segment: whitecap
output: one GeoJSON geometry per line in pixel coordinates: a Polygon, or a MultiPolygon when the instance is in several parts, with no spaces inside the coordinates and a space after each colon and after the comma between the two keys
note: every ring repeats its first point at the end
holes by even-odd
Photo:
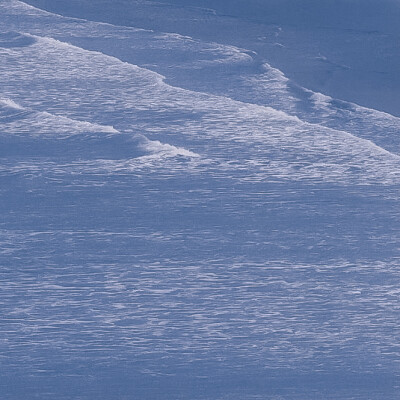
{"type": "Polygon", "coordinates": [[[7,98],[0,98],[0,105],[4,107],[12,108],[18,110],[23,110],[24,108],[11,99],[7,98]]]}
{"type": "Polygon", "coordinates": [[[190,158],[194,158],[199,157],[199,155],[191,151],[181,147],[177,147],[166,143],[163,143],[157,140],[150,140],[144,137],[139,144],[139,148],[150,153],[166,157],[174,157],[181,156],[190,158]]]}

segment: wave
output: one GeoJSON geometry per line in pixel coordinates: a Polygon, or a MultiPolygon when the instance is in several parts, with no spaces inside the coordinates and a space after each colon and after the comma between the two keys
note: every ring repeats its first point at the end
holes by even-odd
{"type": "MultiPolygon", "coordinates": [[[[217,109],[226,110],[226,112],[235,112],[234,110],[242,109],[244,113],[245,123],[248,123],[257,115],[279,125],[281,129],[287,125],[290,130],[294,132],[299,130],[303,131],[320,132],[320,139],[312,139],[315,134],[310,137],[304,136],[297,142],[299,149],[304,148],[309,152],[310,146],[309,140],[312,140],[313,151],[320,151],[324,153],[334,145],[336,139],[342,141],[345,137],[352,138],[348,143],[351,147],[346,150],[341,145],[340,150],[347,152],[355,146],[360,146],[365,149],[360,151],[356,161],[361,161],[360,156],[365,155],[371,151],[377,155],[393,156],[386,151],[374,145],[371,141],[359,139],[355,142],[356,137],[347,132],[331,130],[324,132],[324,128],[320,125],[305,122],[296,117],[269,107],[255,105],[234,101],[229,98],[221,96],[211,96],[172,87],[164,82],[162,76],[151,71],[123,62],[116,58],[105,55],[100,52],[88,51],[66,43],[50,38],[41,38],[35,35],[37,46],[41,46],[43,55],[45,54],[43,46],[63,51],[61,53],[65,59],[65,54],[78,52],[82,56],[90,56],[91,62],[97,58],[108,63],[117,64],[130,71],[135,73],[142,83],[147,82],[153,92],[149,101],[154,104],[154,97],[161,96],[166,93],[173,96],[173,102],[179,102],[184,101],[185,107],[189,98],[196,102],[198,107],[205,107],[210,113],[218,104],[217,109]],[[324,137],[330,131],[329,144],[324,137]]],[[[172,147],[161,147],[156,143],[142,145],[142,149],[169,156],[185,155],[193,157],[194,152],[183,151],[172,147]]],[[[317,175],[321,180],[324,169],[327,174],[326,178],[332,175],[331,162],[326,162],[326,166],[321,169],[322,163],[315,166],[318,171],[317,175]]],[[[282,136],[279,140],[280,152],[284,152],[286,148],[291,148],[290,141],[285,145],[283,140],[289,140],[292,134],[288,136],[282,136]]],[[[289,172],[285,176],[297,176],[282,166],[280,170],[289,172]]],[[[313,177],[312,169],[308,168],[307,173],[313,177]]],[[[258,140],[265,140],[265,131],[258,140]]],[[[247,138],[248,144],[257,137],[247,138]]],[[[240,117],[234,124],[241,124],[240,117]]],[[[272,142],[268,140],[272,145],[276,141],[275,137],[272,142]]],[[[178,129],[177,133],[182,132],[178,129]]],[[[334,178],[337,179],[337,173],[334,178]]]]}
{"type": "Polygon", "coordinates": [[[279,109],[306,122],[341,131],[345,131],[354,136],[372,142],[386,151],[395,154],[400,155],[400,118],[384,112],[361,106],[357,104],[333,98],[324,94],[307,89],[297,85],[286,77],[283,72],[264,62],[263,67],[264,73],[250,76],[243,79],[242,84],[238,91],[238,97],[255,104],[266,105],[279,109]]]}
{"type": "MultiPolygon", "coordinates": [[[[3,220],[0,229],[3,298],[0,303],[5,320],[5,380],[23,380],[20,397],[32,386],[39,399],[67,398],[66,387],[76,375],[84,377],[72,391],[88,399],[105,396],[101,380],[106,374],[119,396],[176,398],[176,387],[195,374],[201,380],[189,381],[182,397],[188,398],[210,378],[215,380],[197,397],[216,398],[240,375],[250,391],[223,394],[227,398],[268,397],[266,386],[289,387],[292,394],[299,379],[305,381],[297,398],[324,397],[344,377],[349,390],[338,398],[366,398],[356,393],[361,381],[348,373],[354,371],[367,379],[372,373],[380,376],[374,395],[388,382],[381,373],[398,367],[396,332],[398,271],[400,159],[367,139],[375,116],[346,103],[296,87],[281,71],[260,64],[258,57],[228,60],[231,53],[186,37],[171,37],[58,17],[19,8],[7,15],[6,5],[17,4],[12,0],[0,1],[0,32],[13,30],[33,39],[31,45],[0,49],[0,171],[3,220]],[[190,91],[184,79],[203,79],[210,71],[214,72],[190,91]],[[323,392],[320,397],[310,386],[311,379],[323,392]],[[330,386],[321,389],[320,374],[330,386]],[[364,139],[353,135],[360,126],[364,139]],[[152,377],[166,373],[157,384],[152,377]],[[211,63],[200,67],[198,62],[209,59],[211,63]],[[201,48],[205,54],[191,58],[201,48]]],[[[381,114],[382,138],[386,138],[383,126],[396,122],[381,114]]]]}
{"type": "MultiPolygon", "coordinates": [[[[160,86],[161,91],[163,87],[168,90],[181,91],[189,95],[199,96],[206,95],[206,93],[188,92],[183,89],[173,87],[165,82],[165,76],[145,68],[122,61],[116,57],[110,56],[99,51],[89,51],[67,43],[51,38],[32,35],[40,43],[58,48],[63,48],[91,54],[121,64],[126,68],[131,69],[154,85],[160,86]]],[[[237,105],[250,106],[252,110],[258,110],[262,112],[267,112],[271,117],[280,119],[285,122],[290,121],[301,124],[305,124],[306,127],[321,128],[324,126],[323,121],[311,122],[299,118],[296,114],[292,114],[269,106],[258,105],[250,103],[233,100],[226,96],[214,96],[210,98],[211,102],[213,97],[223,102],[227,101],[237,105]]],[[[364,138],[346,130],[342,129],[342,125],[334,129],[341,135],[346,134],[354,138],[357,138],[368,147],[384,154],[390,155],[397,158],[396,154],[380,146],[369,138],[364,138]]],[[[273,78],[268,81],[276,86],[283,85],[287,85],[291,81],[280,71],[267,65],[264,67],[269,69],[267,74],[273,78]]],[[[325,109],[333,113],[337,112],[333,107],[329,107],[328,100],[331,101],[332,99],[324,95],[302,89],[307,92],[311,93],[311,98],[315,105],[320,107],[324,106],[325,109]]],[[[384,113],[359,107],[359,109],[367,110],[374,115],[376,113],[382,117],[397,122],[398,118],[384,113]]],[[[354,110],[351,116],[354,119],[354,110]]],[[[339,122],[343,124],[343,118],[339,122]]],[[[398,125],[395,125],[396,130],[398,125]]],[[[284,98],[290,98],[290,96],[284,98]]]]}
{"type": "Polygon", "coordinates": [[[180,156],[191,158],[197,158],[201,156],[193,152],[180,147],[177,147],[169,144],[163,143],[157,140],[149,140],[143,136],[141,141],[138,147],[155,155],[171,157],[175,157],[180,156]]]}
{"type": "Polygon", "coordinates": [[[3,125],[3,132],[10,134],[26,134],[32,136],[38,136],[43,137],[56,136],[60,139],[79,134],[92,133],[119,134],[119,132],[111,126],[106,126],[90,122],[76,120],[65,116],[52,114],[46,111],[38,112],[29,107],[24,107],[13,100],[9,98],[0,98],[0,118],[3,125]],[[17,113],[10,113],[10,111],[17,111],[17,113]]]}
{"type": "Polygon", "coordinates": [[[24,108],[12,100],[8,98],[0,98],[0,107],[10,108],[16,110],[24,110],[24,108]]]}
{"type": "Polygon", "coordinates": [[[155,140],[150,140],[141,134],[130,134],[120,132],[111,126],[105,126],[90,122],[74,120],[67,117],[51,114],[47,112],[36,112],[30,108],[25,108],[8,98],[0,98],[0,121],[2,125],[2,147],[0,154],[8,154],[17,152],[26,156],[33,154],[42,156],[47,155],[69,157],[74,156],[103,159],[107,158],[114,159],[125,158],[129,159],[152,156],[160,159],[172,157],[186,157],[191,158],[199,156],[191,151],[155,140]],[[29,137],[31,142],[26,142],[29,137]]]}
{"type": "MultiPolygon", "coordinates": [[[[9,91],[14,91],[13,99],[27,107],[38,111],[100,126],[110,126],[122,135],[129,135],[115,141],[113,158],[129,158],[130,145],[125,145],[124,138],[145,135],[151,142],[139,144],[138,150],[159,156],[195,158],[198,154],[220,166],[220,170],[231,176],[238,165],[243,172],[240,179],[258,180],[267,179],[271,172],[278,179],[306,179],[343,181],[353,179],[361,181],[374,180],[395,181],[398,175],[388,174],[398,162],[398,158],[384,149],[374,145],[372,141],[358,138],[350,131],[325,127],[322,123],[312,123],[284,109],[233,99],[227,95],[216,95],[205,92],[187,90],[166,83],[163,75],[92,48],[102,32],[112,37],[112,27],[105,31],[103,25],[97,32],[93,24],[83,32],[75,29],[76,23],[60,25],[58,19],[53,29],[49,19],[44,29],[57,38],[43,37],[37,34],[38,27],[30,28],[26,34],[35,38],[35,43],[10,55],[22,67],[18,70],[7,71],[3,79],[9,91]],[[18,82],[28,82],[32,90],[29,94],[18,82]],[[91,42],[92,50],[65,41],[79,42],[82,46],[91,42]],[[91,38],[87,43],[84,38],[75,38],[83,33],[91,38]],[[127,147],[127,151],[117,155],[122,147],[127,147]],[[36,65],[33,74],[29,65],[36,65]]],[[[282,102],[290,98],[284,92],[282,97],[276,87],[281,86],[283,91],[290,81],[279,71],[269,69],[268,83],[272,84],[271,97],[276,95],[282,102]]],[[[141,37],[142,41],[136,42],[128,35],[128,42],[138,47],[147,48],[153,44],[153,36],[141,37]]],[[[292,97],[295,104],[300,100],[293,93],[292,97]]],[[[27,28],[35,22],[30,21],[22,27],[27,28]]],[[[122,36],[119,30],[117,38],[122,36]]]]}

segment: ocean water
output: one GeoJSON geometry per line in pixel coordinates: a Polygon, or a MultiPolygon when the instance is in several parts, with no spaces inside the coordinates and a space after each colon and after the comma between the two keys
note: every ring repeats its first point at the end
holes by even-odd
{"type": "MultiPolygon", "coordinates": [[[[305,88],[270,62],[266,40],[281,31],[277,24],[261,26],[206,8],[139,1],[89,2],[30,2],[41,9],[17,0],[0,0],[0,312],[0,397],[7,400],[52,399],[112,400],[155,399],[392,400],[400,398],[400,348],[400,245],[400,121],[382,101],[376,109],[305,88]],[[252,38],[265,30],[266,48],[251,48],[252,38]],[[237,24],[241,42],[228,43],[226,32],[237,24]]],[[[323,59],[325,68],[336,71],[338,67],[323,59]]]]}

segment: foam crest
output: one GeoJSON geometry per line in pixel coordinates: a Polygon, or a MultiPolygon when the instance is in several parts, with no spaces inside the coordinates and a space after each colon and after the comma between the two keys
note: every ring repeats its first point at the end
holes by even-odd
{"type": "Polygon", "coordinates": [[[82,133],[99,133],[115,135],[121,133],[111,126],[97,124],[92,122],[76,120],[62,115],[56,115],[43,110],[39,112],[27,107],[23,107],[10,98],[0,98],[0,115],[4,133],[11,134],[27,134],[31,136],[41,136],[44,134],[47,136],[55,136],[63,138],[82,133]]]}
{"type": "Polygon", "coordinates": [[[60,127],[64,126],[66,127],[69,125],[76,128],[77,131],[81,132],[85,131],[86,132],[94,132],[114,134],[118,134],[121,133],[112,126],[102,125],[96,123],[85,121],[75,120],[64,116],[60,116],[56,115],[46,112],[39,112],[38,114],[39,118],[44,117],[49,119],[54,120],[60,124],[60,127]]]}
{"type": "Polygon", "coordinates": [[[332,102],[332,97],[322,94],[323,93],[314,92],[311,96],[311,98],[314,102],[315,106],[318,107],[322,108],[325,107],[329,107],[331,100],[332,102]]]}
{"type": "MultiPolygon", "coordinates": [[[[324,158],[327,163],[331,155],[327,149],[337,152],[337,143],[346,135],[343,128],[328,132],[321,123],[311,124],[303,123],[306,119],[300,114],[301,120],[282,107],[248,104],[252,101],[236,101],[226,96],[217,96],[186,90],[163,83],[163,76],[134,64],[125,62],[116,57],[97,50],[86,50],[82,43],[68,44],[73,37],[74,24],[66,24],[64,36],[50,29],[44,33],[58,38],[34,36],[38,43],[18,54],[22,66],[27,60],[40,66],[30,78],[37,89],[37,96],[27,99],[28,104],[39,104],[43,108],[50,107],[53,114],[59,113],[71,119],[90,119],[98,124],[95,129],[105,124],[115,125],[121,132],[128,131],[133,125],[140,132],[152,131],[160,141],[144,141],[141,145],[144,150],[163,157],[194,157],[198,155],[184,148],[207,148],[206,157],[224,157],[229,151],[235,159],[249,152],[248,157],[254,158],[254,143],[263,159],[270,151],[269,146],[274,146],[275,151],[283,156],[283,148],[293,149],[301,157],[309,156],[309,162],[316,162],[317,158],[324,158]],[[86,89],[78,92],[65,85],[59,86],[60,78],[86,89]],[[50,83],[54,90],[61,91],[64,95],[60,100],[49,94],[48,87],[50,83]],[[185,143],[182,148],[163,143],[164,137],[171,138],[176,143],[185,143]],[[207,143],[199,143],[200,140],[207,140],[207,143]],[[213,146],[208,145],[212,139],[213,146]]],[[[276,102],[291,102],[288,80],[282,72],[265,64],[265,91],[260,92],[260,96],[268,94],[269,98],[276,96],[276,102]]],[[[370,162],[370,149],[374,158],[380,157],[383,153],[369,141],[351,140],[351,146],[364,156],[363,165],[370,162]]],[[[194,41],[186,37],[169,35],[178,47],[194,41]]],[[[142,37],[141,47],[154,43],[154,37],[142,37]]],[[[349,156],[350,150],[342,146],[336,158],[349,156]]],[[[27,69],[14,78],[17,83],[31,71],[27,69]]],[[[28,95],[17,86],[20,97],[28,95]]],[[[347,139],[354,139],[350,132],[347,139]]],[[[80,34],[90,34],[86,31],[80,34]]]]}
{"type": "Polygon", "coordinates": [[[196,158],[200,156],[193,152],[183,148],[174,146],[169,144],[163,143],[157,140],[149,140],[143,136],[143,138],[138,146],[143,150],[149,152],[153,154],[165,157],[174,157],[181,156],[191,158],[196,158]]]}
{"type": "Polygon", "coordinates": [[[0,98],[0,105],[3,107],[11,108],[17,110],[22,110],[25,109],[18,104],[12,100],[8,98],[0,98]]]}

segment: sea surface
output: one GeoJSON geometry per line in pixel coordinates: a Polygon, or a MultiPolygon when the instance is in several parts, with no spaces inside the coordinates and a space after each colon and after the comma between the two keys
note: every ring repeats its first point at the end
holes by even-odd
{"type": "MultiPolygon", "coordinates": [[[[9,400],[398,400],[400,393],[400,120],[383,94],[372,101],[365,94],[374,91],[359,79],[354,89],[341,92],[335,81],[349,82],[359,73],[353,68],[346,70],[325,58],[316,60],[311,50],[314,36],[301,48],[305,34],[296,39],[293,25],[280,25],[224,14],[216,9],[161,2],[136,1],[62,2],[0,0],[0,399],[9,400]],[[300,53],[307,75],[290,75],[300,53]],[[279,46],[279,32],[288,32],[280,46],[298,46],[296,57],[279,46]],[[336,88],[343,97],[333,97],[329,87],[336,88]],[[273,47],[284,53],[268,55],[273,47]]],[[[387,34],[387,55],[395,53],[396,31],[387,34]]],[[[337,31],[329,30],[326,48],[344,39],[337,31]]],[[[341,30],[360,43],[365,33],[341,30]]]]}

